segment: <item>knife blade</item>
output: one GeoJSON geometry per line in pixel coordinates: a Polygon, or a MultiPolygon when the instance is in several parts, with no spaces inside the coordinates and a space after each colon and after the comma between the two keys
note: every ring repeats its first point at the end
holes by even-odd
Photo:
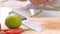
{"type": "Polygon", "coordinates": [[[13,11],[12,11],[8,14],[17,14],[21,16],[22,20],[22,24],[33,30],[34,30],[38,32],[42,32],[42,27],[39,26],[34,23],[33,23],[25,17],[13,11]]]}

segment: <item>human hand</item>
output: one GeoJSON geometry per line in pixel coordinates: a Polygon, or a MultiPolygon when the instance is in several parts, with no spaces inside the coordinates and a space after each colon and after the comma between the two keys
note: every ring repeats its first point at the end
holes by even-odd
{"type": "Polygon", "coordinates": [[[41,4],[48,4],[52,2],[52,0],[30,0],[30,1],[33,5],[37,5],[37,6],[41,4]]]}

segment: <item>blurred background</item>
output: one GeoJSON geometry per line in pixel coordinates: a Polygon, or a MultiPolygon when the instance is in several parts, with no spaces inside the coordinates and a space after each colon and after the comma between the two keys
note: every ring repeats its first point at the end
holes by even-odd
{"type": "MultiPolygon", "coordinates": [[[[28,1],[30,0],[0,0],[0,7],[9,7],[11,8],[15,11],[28,18],[32,16],[30,15],[32,15],[40,11],[40,8],[43,6],[34,6],[28,1]],[[30,10],[31,9],[33,10],[30,10]]],[[[35,18],[46,17],[60,17],[60,8],[56,9],[58,8],[54,8],[50,6],[46,6],[44,11],[40,14],[34,17],[37,17],[35,18]]],[[[60,5],[60,0],[53,0],[52,4],[59,5],[60,5]]],[[[0,8],[0,9],[1,9],[2,8],[0,8]]]]}

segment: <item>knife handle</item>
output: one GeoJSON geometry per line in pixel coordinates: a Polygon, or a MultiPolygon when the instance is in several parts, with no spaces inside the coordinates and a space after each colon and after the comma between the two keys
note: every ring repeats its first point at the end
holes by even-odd
{"type": "Polygon", "coordinates": [[[26,20],[27,18],[21,15],[14,11],[10,11],[12,12],[9,12],[9,14],[16,14],[20,15],[20,16],[22,20],[26,20]]]}

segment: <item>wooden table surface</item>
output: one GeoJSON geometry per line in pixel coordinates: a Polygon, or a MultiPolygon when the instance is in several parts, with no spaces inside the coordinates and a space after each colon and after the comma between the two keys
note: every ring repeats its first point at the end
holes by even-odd
{"type": "MultiPolygon", "coordinates": [[[[23,32],[22,34],[60,34],[60,18],[30,18],[27,20],[29,20],[38,25],[39,26],[41,26],[43,30],[41,31],[43,32],[38,32],[30,30],[28,31],[23,32]]],[[[21,28],[28,28],[26,27],[22,25],[21,28]]],[[[3,28],[4,28],[4,27],[3,26],[3,28]]]]}
{"type": "MultiPolygon", "coordinates": [[[[42,26],[43,31],[39,33],[40,32],[33,31],[31,31],[33,30],[24,32],[21,34],[60,34],[60,18],[31,18],[28,20],[30,20],[34,23],[40,26],[42,26]]],[[[23,26],[23,28],[24,28],[24,27],[23,26]]]]}

